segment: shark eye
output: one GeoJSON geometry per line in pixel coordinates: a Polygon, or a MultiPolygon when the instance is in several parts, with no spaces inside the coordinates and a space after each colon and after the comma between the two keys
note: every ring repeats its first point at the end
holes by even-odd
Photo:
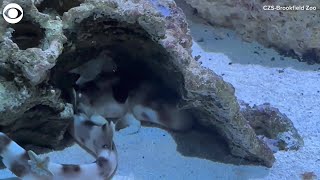
{"type": "Polygon", "coordinates": [[[108,146],[106,144],[101,147],[105,149],[108,147],[108,146]]]}

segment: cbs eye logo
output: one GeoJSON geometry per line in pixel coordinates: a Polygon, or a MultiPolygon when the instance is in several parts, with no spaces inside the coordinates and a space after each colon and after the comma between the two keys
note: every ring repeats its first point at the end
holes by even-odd
{"type": "Polygon", "coordinates": [[[3,10],[2,14],[4,19],[9,23],[14,24],[20,22],[23,17],[23,9],[18,4],[14,3],[9,3],[11,4],[6,5],[3,10]]]}

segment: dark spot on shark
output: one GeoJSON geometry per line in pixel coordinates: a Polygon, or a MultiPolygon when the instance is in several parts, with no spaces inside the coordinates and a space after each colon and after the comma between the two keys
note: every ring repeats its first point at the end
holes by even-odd
{"type": "Polygon", "coordinates": [[[67,174],[71,174],[78,173],[82,170],[81,169],[79,165],[70,165],[64,164],[63,163],[62,168],[63,173],[67,174]]]}
{"type": "Polygon", "coordinates": [[[110,171],[111,171],[111,166],[109,160],[103,157],[98,157],[96,161],[96,163],[99,168],[100,176],[104,177],[108,176],[110,171]]]}
{"type": "Polygon", "coordinates": [[[89,127],[96,126],[96,123],[95,125],[92,121],[88,120],[87,120],[83,122],[83,126],[84,124],[85,126],[91,128],[89,127]]]}
{"type": "Polygon", "coordinates": [[[1,135],[0,138],[0,153],[2,153],[10,143],[12,140],[8,137],[5,135],[1,135]]]}
{"type": "Polygon", "coordinates": [[[29,159],[29,157],[26,151],[25,153],[20,156],[20,158],[19,158],[13,162],[12,163],[10,168],[9,168],[16,176],[20,177],[24,176],[30,172],[30,168],[28,162],[27,162],[29,159]]]}
{"type": "Polygon", "coordinates": [[[104,166],[108,165],[109,162],[108,159],[107,159],[103,157],[98,157],[96,161],[97,165],[102,168],[102,167],[106,167],[104,166]]]}

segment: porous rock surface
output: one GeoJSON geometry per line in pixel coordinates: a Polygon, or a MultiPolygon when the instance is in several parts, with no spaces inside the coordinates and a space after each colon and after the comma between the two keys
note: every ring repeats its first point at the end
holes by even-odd
{"type": "MultiPolygon", "coordinates": [[[[51,141],[45,140],[43,132],[49,133],[55,141],[61,139],[72,113],[65,91],[75,83],[75,78],[68,74],[70,70],[88,61],[103,51],[108,50],[118,66],[119,70],[125,72],[124,77],[141,73],[141,77],[156,76],[168,87],[180,95],[179,108],[186,108],[192,113],[198,123],[218,132],[225,139],[229,146],[231,154],[271,167],[275,159],[271,150],[257,136],[254,130],[242,114],[231,84],[224,82],[222,78],[206,68],[202,68],[191,56],[191,49],[192,41],[183,11],[171,0],[88,0],[64,12],[62,17],[57,16],[62,12],[47,11],[48,14],[40,13],[36,7],[46,8],[40,4],[46,1],[38,1],[36,5],[29,1],[21,1],[20,5],[24,8],[27,22],[39,24],[45,31],[44,38],[37,47],[30,47],[23,50],[12,39],[20,39],[12,36],[12,27],[1,20],[0,21],[6,28],[1,29],[0,55],[1,69],[3,80],[0,87],[1,98],[5,97],[7,101],[1,101],[0,123],[5,130],[19,142],[19,140],[44,146],[52,146],[51,141]],[[28,136],[38,140],[27,141],[28,136]],[[20,133],[13,133],[21,129],[20,133]],[[39,130],[33,129],[40,126],[39,130]]],[[[59,8],[58,4],[49,7],[59,8]]]]}
{"type": "Polygon", "coordinates": [[[279,1],[269,0],[260,1],[254,0],[184,0],[189,4],[204,18],[214,25],[234,29],[245,41],[256,41],[268,47],[273,47],[285,55],[292,56],[302,61],[306,61],[309,63],[320,63],[320,41],[318,40],[320,37],[320,20],[320,10],[319,12],[320,4],[318,0],[301,1],[297,0],[277,0],[279,1]],[[272,8],[277,8],[279,6],[289,8],[293,6],[297,7],[304,6],[304,10],[264,10],[264,9],[272,8]],[[316,10],[312,10],[315,6],[316,10]]]}
{"type": "MultiPolygon", "coordinates": [[[[62,32],[62,25],[61,20],[51,19],[48,15],[39,13],[30,1],[17,2],[24,8],[24,16],[26,20],[25,27],[11,26],[5,22],[3,18],[0,18],[0,77],[0,123],[1,131],[5,132],[16,141],[21,144],[32,144],[49,147],[54,147],[60,143],[73,114],[72,107],[63,101],[60,97],[60,90],[47,83],[49,70],[54,67],[56,59],[62,51],[64,43],[66,39],[62,32]],[[14,43],[12,34],[17,33],[22,37],[25,35],[18,33],[26,31],[26,37],[31,30],[31,37],[33,30],[33,24],[39,25],[41,29],[45,29],[44,38],[39,46],[26,49],[20,49],[18,45],[14,43]]],[[[24,42],[32,44],[33,40],[24,39],[24,42]]],[[[3,1],[2,8],[11,1],[3,1]]]]}
{"type": "Polygon", "coordinates": [[[261,105],[255,105],[251,108],[248,103],[240,102],[241,107],[241,111],[244,116],[249,122],[250,126],[254,129],[256,133],[273,151],[284,150],[297,150],[303,146],[303,140],[294,126],[290,119],[284,114],[280,112],[278,108],[272,107],[269,103],[265,103],[261,105]]]}

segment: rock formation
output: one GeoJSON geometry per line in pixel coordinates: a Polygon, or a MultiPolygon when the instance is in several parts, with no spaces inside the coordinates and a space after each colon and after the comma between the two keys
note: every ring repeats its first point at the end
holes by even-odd
{"type": "MultiPolygon", "coordinates": [[[[110,55],[115,61],[122,76],[131,79],[128,83],[146,79],[156,79],[173,92],[179,95],[179,108],[190,111],[198,123],[218,132],[228,143],[231,154],[271,167],[275,159],[271,150],[258,138],[255,132],[241,112],[231,84],[224,82],[222,78],[206,68],[202,68],[191,56],[192,39],[183,13],[173,0],[150,1],[146,0],[88,0],[79,5],[79,1],[68,1],[70,9],[60,9],[63,5],[51,4],[49,0],[39,1],[31,1],[22,0],[17,1],[24,9],[25,16],[21,24],[11,25],[0,19],[0,70],[1,74],[0,91],[0,121],[1,129],[18,142],[53,148],[62,139],[69,121],[68,120],[73,114],[67,90],[75,84],[76,78],[67,72],[94,58],[102,51],[109,51],[110,55]],[[24,37],[25,41],[18,41],[24,37]],[[30,35],[34,37],[27,39],[30,35]]],[[[2,7],[9,2],[4,1],[2,7]]]]}
{"type": "MultiPolygon", "coordinates": [[[[71,105],[63,101],[60,90],[52,86],[48,82],[48,76],[51,68],[55,66],[56,59],[62,51],[64,43],[66,39],[62,32],[62,21],[58,19],[52,19],[49,15],[40,13],[30,1],[22,1],[18,3],[23,7],[25,14],[23,21],[17,24],[11,25],[5,22],[3,18],[0,19],[0,51],[1,55],[0,60],[0,109],[1,113],[0,122],[1,130],[9,135],[20,144],[33,144],[50,147],[55,147],[63,139],[66,128],[73,114],[71,105]]],[[[9,2],[4,1],[2,8],[9,2]]]]}
{"type": "Polygon", "coordinates": [[[241,106],[241,111],[244,116],[249,122],[250,126],[254,129],[256,133],[273,151],[284,150],[296,150],[303,146],[303,139],[298,133],[296,129],[290,119],[284,114],[279,111],[279,109],[273,107],[269,104],[265,103],[261,105],[255,105],[252,107],[242,101],[241,106]]]}

